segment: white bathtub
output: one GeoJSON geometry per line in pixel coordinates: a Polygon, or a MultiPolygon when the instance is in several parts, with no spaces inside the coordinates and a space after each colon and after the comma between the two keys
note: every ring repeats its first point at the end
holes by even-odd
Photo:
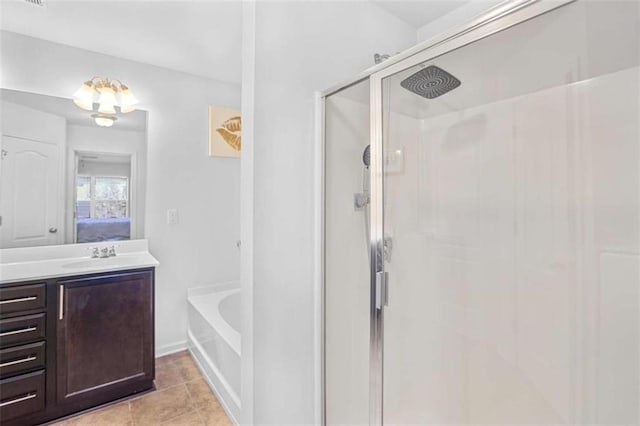
{"type": "Polygon", "coordinates": [[[240,314],[240,294],[236,283],[193,289],[188,298],[188,337],[189,349],[218,399],[233,422],[238,425],[240,410],[240,357],[241,353],[240,314]]]}

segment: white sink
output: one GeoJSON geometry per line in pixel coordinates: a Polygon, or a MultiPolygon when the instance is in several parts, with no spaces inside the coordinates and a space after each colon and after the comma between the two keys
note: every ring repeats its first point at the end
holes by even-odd
{"type": "Polygon", "coordinates": [[[107,246],[103,244],[87,243],[22,248],[0,249],[0,284],[25,281],[112,271],[156,267],[160,263],[149,253],[147,240],[130,240],[128,241],[118,241],[116,245],[110,242],[105,244],[116,246],[118,256],[105,258],[90,258],[89,256],[96,248],[101,249],[107,246]]]}

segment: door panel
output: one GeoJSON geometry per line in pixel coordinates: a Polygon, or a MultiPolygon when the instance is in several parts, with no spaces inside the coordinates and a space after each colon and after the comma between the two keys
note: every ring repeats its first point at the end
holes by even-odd
{"type": "Polygon", "coordinates": [[[380,237],[388,240],[384,265],[389,277],[388,305],[383,312],[383,423],[388,424],[640,424],[640,98],[640,5],[637,1],[583,2],[579,1],[382,79],[382,136],[384,163],[384,223],[380,237]],[[417,91],[426,91],[447,81],[440,70],[453,75],[461,84],[432,98],[406,90],[418,78],[417,91]],[[617,50],[606,46],[615,39],[617,50]]]}
{"type": "Polygon", "coordinates": [[[325,420],[328,425],[365,424],[369,422],[369,356],[370,352],[369,329],[369,303],[370,293],[368,264],[369,220],[367,199],[369,170],[363,162],[363,153],[369,142],[369,84],[367,80],[326,98],[325,115],[325,132],[326,136],[325,157],[326,166],[325,183],[325,284],[324,288],[325,326],[324,360],[325,366],[325,420]],[[356,204],[355,197],[359,197],[360,208],[356,204]]]}
{"type": "Polygon", "coordinates": [[[0,243],[2,248],[62,244],[62,238],[60,210],[63,202],[59,179],[61,170],[60,152],[55,144],[3,135],[2,140],[2,150],[0,206],[2,221],[0,228],[0,243]]]}

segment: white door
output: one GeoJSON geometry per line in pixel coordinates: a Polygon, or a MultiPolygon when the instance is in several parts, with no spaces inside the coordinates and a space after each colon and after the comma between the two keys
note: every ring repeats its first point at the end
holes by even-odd
{"type": "Polygon", "coordinates": [[[2,148],[0,200],[0,214],[2,221],[0,228],[0,244],[1,248],[36,246],[62,244],[62,232],[58,231],[62,219],[59,214],[61,200],[59,182],[61,164],[57,145],[35,140],[19,138],[2,135],[2,148]]]}

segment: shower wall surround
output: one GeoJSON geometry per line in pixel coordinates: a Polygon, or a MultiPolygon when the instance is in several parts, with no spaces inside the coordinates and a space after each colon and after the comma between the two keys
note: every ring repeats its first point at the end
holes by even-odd
{"type": "MultiPolygon", "coordinates": [[[[427,415],[453,422],[492,422],[497,412],[508,419],[545,419],[558,423],[573,418],[575,407],[582,405],[583,415],[623,423],[637,420],[639,339],[638,245],[638,128],[639,100],[624,93],[640,93],[637,67],[590,80],[465,110],[463,120],[458,112],[420,120],[420,136],[411,139],[399,137],[402,130],[416,127],[392,118],[390,147],[403,147],[407,159],[405,173],[387,178],[392,196],[388,201],[387,220],[393,224],[394,256],[390,271],[393,279],[385,323],[385,390],[391,395],[407,394],[407,389],[419,390],[422,401],[438,401],[437,406],[423,402],[427,415]],[[408,339],[406,306],[424,313],[419,339],[408,339]],[[501,401],[518,396],[518,402],[505,406],[501,401]],[[576,380],[583,381],[586,391],[576,388],[576,380]],[[416,377],[432,377],[430,381],[416,382],[416,377]],[[548,402],[536,406],[542,394],[548,402]],[[581,372],[575,357],[585,364],[581,372]],[[623,338],[625,351],[617,350],[623,338]],[[616,221],[610,220],[614,205],[616,221]],[[448,350],[458,355],[450,359],[448,350]],[[531,410],[528,418],[523,406],[531,410]]],[[[386,416],[402,423],[408,412],[405,401],[390,398],[385,406],[386,416]]]]}

